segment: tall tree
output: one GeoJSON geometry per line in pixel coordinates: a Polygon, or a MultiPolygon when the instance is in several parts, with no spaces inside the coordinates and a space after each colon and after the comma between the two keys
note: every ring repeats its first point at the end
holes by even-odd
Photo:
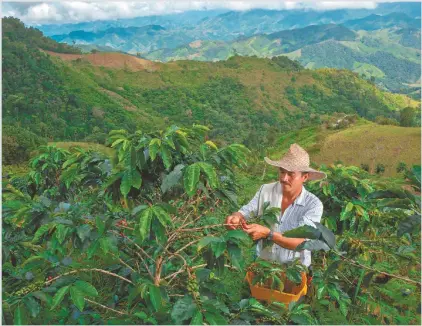
{"type": "Polygon", "coordinates": [[[405,107],[400,113],[400,125],[405,127],[409,127],[414,125],[415,119],[415,110],[411,107],[405,107]]]}

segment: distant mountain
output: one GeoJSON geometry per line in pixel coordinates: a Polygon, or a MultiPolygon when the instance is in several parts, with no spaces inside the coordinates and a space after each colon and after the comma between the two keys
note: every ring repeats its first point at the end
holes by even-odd
{"type": "Polygon", "coordinates": [[[301,29],[287,30],[269,34],[261,34],[250,37],[243,37],[231,42],[213,41],[196,41],[175,49],[161,49],[149,53],[145,55],[147,59],[165,61],[181,59],[192,59],[204,61],[208,61],[223,60],[235,54],[250,56],[255,55],[263,57],[269,57],[291,52],[301,48],[307,45],[321,42],[332,39],[346,41],[354,41],[356,37],[355,32],[338,25],[331,24],[327,25],[317,25],[306,27],[301,29]]]}
{"type": "Polygon", "coordinates": [[[83,30],[74,31],[68,34],[51,36],[56,41],[71,44],[88,44],[95,45],[98,50],[101,47],[107,47],[116,50],[131,53],[150,51],[163,47],[172,47],[180,38],[185,36],[183,34],[178,36],[174,33],[167,33],[165,28],[159,25],[149,25],[141,27],[129,27],[125,28],[119,27],[113,27],[103,31],[93,32],[81,31],[83,30]]]}
{"type": "Polygon", "coordinates": [[[242,37],[248,37],[261,34],[268,34],[284,30],[301,28],[313,25],[342,24],[352,20],[351,29],[366,29],[367,24],[371,31],[376,26],[366,23],[365,16],[378,15],[372,17],[384,17],[379,15],[393,15],[384,22],[382,18],[378,24],[379,28],[385,28],[401,17],[409,16],[410,25],[400,25],[400,27],[413,27],[417,25],[417,19],[420,15],[420,3],[400,3],[393,6],[380,3],[375,9],[345,9],[325,11],[308,10],[278,10],[256,9],[245,11],[235,11],[219,10],[186,12],[178,14],[158,16],[139,17],[130,19],[121,19],[114,21],[98,21],[75,24],[53,25],[43,25],[38,28],[60,42],[85,44],[89,41],[92,45],[109,46],[120,51],[125,51],[132,54],[148,52],[155,49],[166,48],[175,48],[196,40],[211,41],[232,41],[242,37]],[[101,37],[89,38],[90,34],[82,35],[72,35],[72,31],[83,31],[97,34],[115,28],[128,28],[141,27],[156,25],[164,27],[166,31],[153,37],[147,36],[145,40],[140,36],[135,38],[129,31],[127,37],[122,35],[124,33],[107,33],[101,37]],[[363,19],[361,25],[359,27],[359,19],[363,19]]]}
{"type": "Polygon", "coordinates": [[[369,16],[359,19],[346,21],[342,24],[350,29],[359,30],[369,30],[367,31],[389,28],[421,28],[421,18],[412,18],[407,15],[403,13],[393,13],[391,14],[385,16],[373,14],[369,16]]]}
{"type": "Polygon", "coordinates": [[[379,86],[397,92],[407,92],[413,89],[420,78],[420,49],[421,43],[420,30],[408,28],[396,29],[386,29],[375,31],[361,31],[355,32],[343,26],[330,24],[310,26],[301,29],[287,30],[266,35],[262,34],[230,42],[214,41],[196,41],[174,49],[159,49],[143,56],[148,59],[164,61],[190,59],[190,60],[207,61],[225,60],[236,54],[246,56],[271,57],[281,55],[285,55],[294,60],[298,61],[307,68],[313,69],[326,67],[352,70],[368,78],[374,77],[379,86]]]}
{"type": "Polygon", "coordinates": [[[110,28],[118,27],[122,28],[131,27],[141,27],[149,25],[159,25],[169,29],[184,26],[189,26],[198,24],[201,20],[217,16],[228,11],[229,10],[208,10],[188,11],[176,14],[162,15],[145,16],[126,19],[106,20],[101,20],[69,24],[55,24],[41,25],[33,26],[41,31],[47,36],[62,34],[68,34],[73,31],[80,30],[90,32],[97,32],[106,30],[110,28]]]}

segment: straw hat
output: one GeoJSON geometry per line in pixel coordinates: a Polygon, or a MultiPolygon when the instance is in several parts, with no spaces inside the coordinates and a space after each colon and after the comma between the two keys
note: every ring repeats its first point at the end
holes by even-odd
{"type": "Polygon", "coordinates": [[[303,148],[296,144],[292,144],[290,147],[288,152],[277,161],[274,161],[266,157],[264,158],[265,162],[273,166],[280,167],[288,171],[295,171],[308,172],[309,176],[308,180],[315,180],[322,179],[326,178],[326,174],[322,172],[310,168],[310,162],[309,155],[303,148]]]}

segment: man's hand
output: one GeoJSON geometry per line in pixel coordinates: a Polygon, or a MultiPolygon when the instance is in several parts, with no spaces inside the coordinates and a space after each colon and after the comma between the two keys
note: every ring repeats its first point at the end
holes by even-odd
{"type": "Polygon", "coordinates": [[[241,226],[242,222],[244,223],[244,219],[242,215],[238,212],[236,212],[231,215],[226,217],[226,221],[225,224],[230,224],[225,227],[230,230],[234,230],[241,226]]]}
{"type": "Polygon", "coordinates": [[[263,238],[267,238],[270,232],[270,229],[264,226],[257,224],[253,224],[247,225],[245,222],[242,226],[243,231],[244,231],[255,241],[263,238]]]}

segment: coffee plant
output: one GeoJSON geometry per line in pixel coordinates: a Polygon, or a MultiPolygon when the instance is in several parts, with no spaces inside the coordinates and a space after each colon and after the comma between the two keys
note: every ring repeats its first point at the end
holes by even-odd
{"type": "MultiPolygon", "coordinates": [[[[146,133],[139,131],[131,134],[124,130],[110,131],[108,145],[115,150],[113,157],[80,148],[65,150],[52,146],[41,147],[31,161],[29,174],[3,180],[3,245],[2,249],[3,281],[2,323],[8,324],[283,324],[350,323],[354,324],[389,323],[403,324],[420,322],[420,196],[420,167],[414,167],[404,173],[406,179],[399,183],[375,179],[358,168],[336,165],[323,168],[329,179],[311,183],[308,188],[323,200],[325,209],[322,223],[289,231],[284,236],[307,238],[296,250],[313,250],[313,284],[307,297],[287,305],[279,303],[264,304],[251,297],[244,276],[252,260],[253,243],[242,230],[225,230],[223,219],[228,213],[238,208],[236,175],[245,165],[250,152],[241,144],[233,144],[220,148],[206,137],[207,127],[195,125],[190,128],[171,127],[165,130],[146,133]]],[[[295,263],[281,268],[289,279],[297,281],[303,266],[295,263]]],[[[273,222],[270,212],[265,211],[263,223],[273,222]]]]}

